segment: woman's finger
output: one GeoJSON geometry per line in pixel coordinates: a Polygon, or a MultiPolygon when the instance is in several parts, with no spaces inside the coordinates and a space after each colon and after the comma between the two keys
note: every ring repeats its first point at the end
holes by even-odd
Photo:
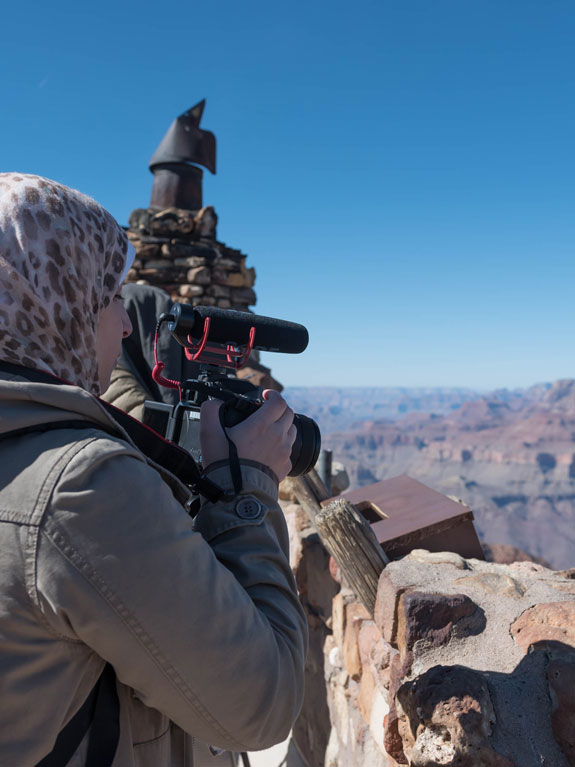
{"type": "Polygon", "coordinates": [[[201,406],[200,415],[200,429],[201,431],[221,430],[219,412],[222,405],[222,401],[215,399],[211,399],[203,402],[201,406]]]}
{"type": "Polygon", "coordinates": [[[284,412],[276,422],[277,426],[281,428],[289,429],[293,423],[294,415],[293,411],[288,406],[284,412]]]}
{"type": "Polygon", "coordinates": [[[273,390],[267,390],[263,393],[266,395],[263,403],[254,414],[249,417],[250,422],[257,425],[262,428],[266,428],[270,425],[279,420],[287,409],[287,404],[281,395],[277,392],[273,390]]]}

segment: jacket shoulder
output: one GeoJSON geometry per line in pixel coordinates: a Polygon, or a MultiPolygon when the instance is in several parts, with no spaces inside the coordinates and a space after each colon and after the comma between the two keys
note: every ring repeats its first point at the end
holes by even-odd
{"type": "Polygon", "coordinates": [[[151,397],[141,386],[134,375],[130,371],[117,367],[112,373],[110,384],[107,390],[102,396],[104,400],[119,408],[133,417],[141,421],[143,418],[144,402],[151,397]]]}
{"type": "Polygon", "coordinates": [[[120,437],[112,435],[96,425],[89,424],[84,428],[58,428],[4,437],[0,443],[0,521],[15,522],[19,524],[40,525],[47,506],[60,479],[68,466],[79,454],[87,453],[92,461],[120,453],[130,454],[143,460],[141,454],[120,437]]]}

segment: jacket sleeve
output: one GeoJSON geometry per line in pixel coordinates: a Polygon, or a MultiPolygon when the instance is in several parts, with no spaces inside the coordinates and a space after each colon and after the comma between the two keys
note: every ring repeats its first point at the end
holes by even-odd
{"type": "Polygon", "coordinates": [[[110,384],[106,392],[103,393],[101,398],[119,408],[138,420],[143,420],[145,400],[153,399],[139,383],[133,373],[120,367],[116,367],[111,374],[110,384]]]}
{"type": "Polygon", "coordinates": [[[269,475],[251,466],[242,466],[243,494],[233,497],[228,468],[215,468],[210,477],[231,493],[215,504],[205,503],[193,522],[159,474],[121,440],[95,439],[76,453],[58,481],[42,525],[38,551],[37,588],[45,618],[56,633],[82,642],[113,666],[120,681],[131,687],[145,704],[160,711],[187,732],[207,742],[233,750],[258,750],[285,739],[298,713],[303,695],[303,672],[306,643],[306,627],[288,557],[288,539],[285,521],[277,502],[277,485],[269,475]]]}

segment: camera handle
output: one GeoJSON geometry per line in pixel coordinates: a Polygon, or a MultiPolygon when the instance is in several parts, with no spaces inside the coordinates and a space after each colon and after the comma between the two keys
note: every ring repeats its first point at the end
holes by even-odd
{"type": "Polygon", "coordinates": [[[231,475],[235,493],[239,494],[242,490],[243,486],[240,463],[236,445],[226,432],[228,428],[242,421],[259,408],[261,403],[252,401],[220,388],[200,381],[195,381],[192,389],[199,395],[200,401],[204,401],[210,397],[216,399],[222,400],[224,404],[220,407],[219,414],[220,424],[228,444],[228,457],[231,475]]]}

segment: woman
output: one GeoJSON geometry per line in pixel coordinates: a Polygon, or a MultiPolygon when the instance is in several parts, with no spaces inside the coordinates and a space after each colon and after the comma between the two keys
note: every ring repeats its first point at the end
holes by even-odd
{"type": "MultiPolygon", "coordinates": [[[[59,184],[34,176],[0,173],[0,695],[0,766],[34,767],[61,746],[66,725],[76,724],[80,712],[93,733],[101,722],[101,695],[86,715],[86,706],[104,668],[114,669],[116,679],[111,699],[117,694],[119,734],[108,763],[118,767],[154,767],[192,765],[192,737],[234,751],[262,749],[286,737],[302,699],[305,626],[289,564],[286,526],[277,503],[277,481],[287,474],[294,435],[293,414],[274,391],[256,414],[228,431],[240,458],[243,487],[235,496],[228,463],[228,442],[219,424],[218,402],[206,402],[201,413],[202,450],[206,477],[223,491],[218,501],[204,500],[195,521],[185,512],[190,490],[164,468],[145,456],[96,396],[105,388],[131,326],[120,297],[121,282],[132,261],[125,235],[114,219],[94,201],[59,184]]],[[[106,767],[87,734],[67,764],[106,767]]]]}

